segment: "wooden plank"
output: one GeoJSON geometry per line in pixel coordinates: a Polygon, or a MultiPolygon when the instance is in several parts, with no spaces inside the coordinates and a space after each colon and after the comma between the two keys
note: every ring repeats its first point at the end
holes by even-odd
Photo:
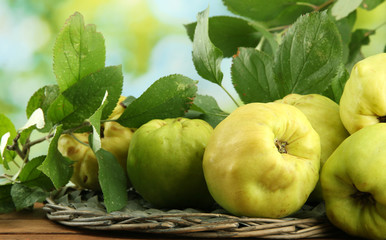
{"type": "Polygon", "coordinates": [[[7,234],[30,233],[44,233],[48,234],[59,233],[80,233],[76,228],[71,228],[63,226],[54,222],[52,222],[46,219],[25,219],[11,220],[8,219],[4,220],[0,220],[0,234],[7,234]]]}
{"type": "Polygon", "coordinates": [[[25,210],[18,212],[13,212],[5,214],[0,214],[0,220],[11,220],[30,219],[44,219],[46,218],[45,213],[42,209],[35,209],[29,211],[25,210]]]}
{"type": "Polygon", "coordinates": [[[9,239],[16,240],[54,240],[52,239],[59,240],[78,240],[76,239],[83,240],[90,240],[109,239],[114,239],[112,238],[107,238],[103,236],[96,236],[80,234],[77,235],[69,234],[51,235],[53,234],[22,234],[2,235],[0,233],[0,240],[11,240],[9,239]]]}

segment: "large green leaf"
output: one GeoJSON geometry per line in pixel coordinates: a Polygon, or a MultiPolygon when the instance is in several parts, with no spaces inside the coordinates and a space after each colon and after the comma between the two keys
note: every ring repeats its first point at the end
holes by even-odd
{"type": "Polygon", "coordinates": [[[231,69],[232,82],[240,98],[244,103],[259,102],[270,102],[279,99],[278,90],[274,80],[273,65],[273,59],[268,55],[253,48],[240,48],[240,53],[233,59],[233,63],[231,69]]]}
{"type": "Polygon", "coordinates": [[[116,159],[113,154],[102,148],[95,152],[98,163],[98,177],[101,188],[103,193],[104,201],[107,211],[110,212],[120,210],[126,205],[128,200],[127,191],[127,179],[125,174],[125,170],[121,166],[116,159]]]}
{"type": "Polygon", "coordinates": [[[0,214],[2,213],[6,213],[11,212],[15,210],[15,206],[12,199],[11,192],[12,184],[7,184],[5,185],[0,185],[0,214]]]}
{"type": "MultiPolygon", "coordinates": [[[[238,47],[256,47],[261,37],[261,36],[246,20],[239,18],[227,16],[215,16],[209,18],[209,37],[213,44],[220,49],[223,53],[225,57],[230,57],[237,53],[238,47]]],[[[185,25],[189,38],[193,41],[194,37],[194,34],[197,24],[196,22],[185,25]]]]}
{"type": "MultiPolygon", "coordinates": [[[[309,6],[305,6],[305,4],[296,4],[300,1],[292,0],[271,0],[268,2],[264,0],[245,0],[241,1],[237,0],[223,0],[223,2],[228,8],[232,12],[239,15],[258,21],[265,22],[272,26],[292,24],[300,15],[309,12],[310,12],[314,9],[309,6]]],[[[306,3],[315,5],[319,5],[325,2],[325,0],[305,0],[300,3],[306,3]]]]}
{"type": "Polygon", "coordinates": [[[115,107],[122,91],[123,79],[121,66],[111,66],[102,69],[85,77],[71,86],[55,99],[48,110],[48,117],[51,122],[58,123],[62,123],[64,128],[67,129],[78,125],[82,123],[94,113],[99,107],[101,102],[105,95],[106,91],[109,93],[107,98],[108,102],[106,106],[103,110],[102,118],[105,119],[109,116],[115,107]]]}
{"type": "Polygon", "coordinates": [[[196,70],[199,75],[203,78],[219,85],[221,84],[223,78],[223,74],[221,70],[221,63],[223,58],[223,54],[221,50],[214,46],[209,37],[208,26],[208,22],[209,8],[197,14],[197,25],[195,29],[194,37],[193,42],[193,62],[196,70]]]}
{"type": "Polygon", "coordinates": [[[161,78],[155,82],[138,98],[130,103],[118,120],[121,125],[132,128],[136,128],[153,119],[160,119],[178,117],[183,116],[185,112],[189,109],[192,104],[197,91],[196,81],[182,75],[175,74],[161,78]]]}
{"type": "Polygon", "coordinates": [[[54,186],[52,182],[42,171],[38,170],[38,167],[42,164],[46,157],[47,156],[40,156],[30,160],[23,168],[19,175],[19,181],[25,185],[25,186],[32,187],[34,186],[39,187],[47,191],[50,191],[54,189],[54,186]]]}
{"type": "Polygon", "coordinates": [[[96,31],[95,25],[89,25],[85,26],[83,16],[76,11],[66,22],[63,28],[59,34],[55,43],[54,50],[54,59],[53,57],[54,65],[53,64],[54,70],[61,93],[84,77],[104,67],[105,65],[105,50],[104,39],[102,35],[96,31]]]}
{"type": "Polygon", "coordinates": [[[315,12],[300,17],[288,30],[282,42],[276,55],[274,66],[275,79],[279,92],[281,98],[291,93],[306,94],[324,92],[330,84],[332,80],[337,74],[338,68],[342,62],[342,41],[338,30],[331,17],[325,12],[315,12]]]}
{"type": "Polygon", "coordinates": [[[47,191],[45,191],[39,187],[35,186],[30,187],[25,185],[21,183],[16,183],[12,185],[11,192],[12,199],[14,204],[15,204],[16,210],[22,210],[22,209],[31,207],[37,202],[43,202],[49,194],[47,191]]]}
{"type": "Polygon", "coordinates": [[[54,137],[52,138],[48,149],[48,153],[45,159],[41,165],[37,169],[41,171],[50,178],[52,182],[56,188],[60,188],[68,183],[71,177],[73,172],[72,161],[66,157],[62,156],[58,149],[58,142],[59,138],[63,131],[61,124],[56,129],[54,137]]]}

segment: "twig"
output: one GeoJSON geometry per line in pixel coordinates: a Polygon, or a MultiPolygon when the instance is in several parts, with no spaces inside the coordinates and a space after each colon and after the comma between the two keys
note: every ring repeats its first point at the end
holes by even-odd
{"type": "Polygon", "coordinates": [[[25,157],[25,155],[20,148],[18,144],[18,140],[19,140],[21,135],[19,132],[13,140],[13,144],[9,146],[7,146],[7,149],[11,151],[15,151],[20,157],[22,159],[26,158],[25,157]]]}
{"type": "Polygon", "coordinates": [[[334,2],[336,0],[329,0],[327,1],[322,4],[318,6],[314,9],[315,12],[319,11],[323,9],[334,2]]]}
{"type": "Polygon", "coordinates": [[[0,175],[0,180],[2,178],[8,180],[10,182],[15,183],[19,183],[19,181],[14,180],[12,176],[7,174],[4,174],[0,175]]]}

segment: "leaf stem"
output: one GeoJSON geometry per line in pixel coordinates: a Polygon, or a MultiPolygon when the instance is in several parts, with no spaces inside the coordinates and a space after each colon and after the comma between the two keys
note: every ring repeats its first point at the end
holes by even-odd
{"type": "Polygon", "coordinates": [[[15,183],[19,183],[19,181],[17,181],[13,180],[13,176],[6,174],[2,174],[1,176],[0,174],[0,179],[5,179],[9,181],[10,182],[15,183]]]}
{"type": "Polygon", "coordinates": [[[282,25],[284,26],[279,26],[267,29],[267,31],[271,32],[272,31],[273,31],[283,30],[290,27],[292,25],[282,25]]]}
{"type": "Polygon", "coordinates": [[[230,97],[237,107],[241,107],[240,106],[238,103],[233,97],[225,88],[222,84],[218,85],[224,90],[226,94],[230,97]]]}
{"type": "MultiPolygon", "coordinates": [[[[319,11],[323,9],[334,2],[336,0],[327,0],[327,1],[320,5],[319,6],[305,2],[296,2],[296,5],[302,5],[311,7],[314,11],[315,12],[319,11]]],[[[279,26],[267,29],[267,31],[271,32],[274,31],[284,30],[290,27],[292,25],[282,25],[284,26],[279,26]]]]}
{"type": "Polygon", "coordinates": [[[307,6],[313,9],[314,10],[318,8],[319,7],[315,5],[307,2],[296,2],[296,5],[305,6],[307,6]]]}
{"type": "Polygon", "coordinates": [[[72,133],[70,133],[71,137],[73,137],[76,141],[85,146],[90,147],[90,145],[82,141],[78,138],[72,133]]]}
{"type": "Polygon", "coordinates": [[[265,37],[264,36],[262,37],[261,38],[257,46],[256,47],[257,50],[261,51],[262,48],[265,41],[265,37]]]}

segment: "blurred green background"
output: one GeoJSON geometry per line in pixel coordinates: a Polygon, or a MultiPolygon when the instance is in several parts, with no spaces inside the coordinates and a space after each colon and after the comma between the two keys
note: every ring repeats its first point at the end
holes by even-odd
{"type": "MultiPolygon", "coordinates": [[[[113,65],[122,64],[124,73],[124,83],[123,96],[133,95],[137,97],[156,80],[169,74],[180,73],[199,81],[199,93],[214,96],[224,110],[231,110],[235,107],[229,97],[216,85],[201,79],[196,73],[191,58],[192,45],[186,33],[183,25],[195,21],[197,13],[210,6],[210,16],[221,15],[232,15],[220,0],[55,0],[41,0],[37,1],[23,0],[0,0],[0,111],[10,118],[18,129],[26,122],[25,110],[29,97],[42,86],[55,83],[55,77],[52,70],[52,50],[56,37],[67,18],[76,11],[80,12],[84,17],[86,23],[96,24],[97,28],[105,37],[107,56],[107,65],[113,65]]],[[[377,29],[377,34],[371,37],[370,45],[363,48],[365,55],[371,55],[384,51],[386,36],[386,2],[370,12],[363,10],[359,11],[355,28],[377,29]]],[[[224,86],[236,97],[230,80],[230,69],[231,59],[225,59],[223,62],[224,86]]]]}
{"type": "MultiPolygon", "coordinates": [[[[57,36],[66,19],[76,11],[80,12],[84,17],[86,24],[95,24],[104,37],[106,46],[106,65],[116,65],[123,64],[124,82],[123,96],[133,95],[137,97],[156,80],[164,76],[176,73],[184,74],[196,80],[201,80],[195,71],[191,58],[192,45],[185,31],[184,25],[195,21],[197,13],[210,6],[210,15],[231,15],[220,0],[102,0],[41,0],[37,1],[23,0],[0,0],[0,111],[10,118],[18,129],[26,123],[25,109],[31,95],[37,90],[45,85],[57,83],[52,70],[52,49],[57,36]]],[[[222,96],[222,92],[213,84],[204,81],[200,81],[201,93],[222,96]]],[[[230,64],[230,60],[226,60],[223,64],[230,64]]]]}

